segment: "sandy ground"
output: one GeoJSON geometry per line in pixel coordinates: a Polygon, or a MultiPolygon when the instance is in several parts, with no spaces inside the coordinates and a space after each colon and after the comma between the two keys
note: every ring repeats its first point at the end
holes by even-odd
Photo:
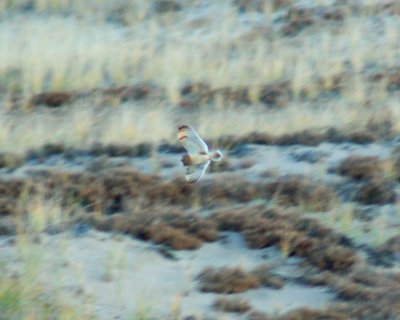
{"type": "MultiPolygon", "coordinates": [[[[218,295],[213,293],[202,293],[197,288],[196,275],[206,267],[239,266],[247,270],[264,263],[270,263],[278,266],[274,272],[290,279],[296,275],[300,258],[284,259],[275,248],[256,250],[247,249],[240,234],[228,232],[217,242],[203,245],[198,251],[180,251],[174,253],[176,259],[168,259],[159,253],[156,246],[124,236],[89,230],[80,236],[74,236],[70,231],[54,235],[40,234],[37,243],[32,243],[21,252],[12,238],[2,238],[0,244],[0,260],[6,267],[7,272],[20,276],[26,256],[33,253],[39,260],[38,277],[45,286],[61,293],[64,301],[81,308],[83,301],[87,312],[93,312],[96,319],[131,319],[141,314],[160,319],[175,313],[183,317],[191,315],[198,316],[213,316],[219,319],[236,319],[238,315],[219,314],[211,306],[218,295]]],[[[324,287],[309,287],[289,281],[282,289],[262,288],[235,295],[248,300],[254,309],[271,314],[278,314],[304,306],[312,308],[322,308],[335,297],[324,287]]]]}

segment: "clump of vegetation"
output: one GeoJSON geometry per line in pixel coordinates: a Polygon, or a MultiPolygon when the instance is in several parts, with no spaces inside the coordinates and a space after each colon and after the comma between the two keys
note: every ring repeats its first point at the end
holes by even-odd
{"type": "MultiPolygon", "coordinates": [[[[349,317],[359,319],[364,317],[383,318],[391,314],[397,314],[398,303],[395,297],[399,297],[399,293],[396,282],[399,277],[397,272],[378,271],[373,269],[366,265],[361,265],[356,266],[347,272],[341,274],[337,274],[330,272],[325,272],[321,274],[316,273],[312,268],[306,272],[305,277],[299,280],[306,279],[307,283],[312,284],[316,281],[315,285],[321,284],[329,286],[336,295],[338,300],[338,304],[331,305],[327,308],[323,310],[312,310],[316,314],[325,315],[330,319],[343,319],[349,317]]],[[[295,316],[299,314],[303,315],[304,310],[300,309],[281,316],[284,320],[288,314],[295,316]]],[[[309,319],[315,319],[311,315],[309,319]]]]}
{"type": "Polygon", "coordinates": [[[289,35],[295,35],[303,29],[312,25],[316,22],[313,10],[305,8],[299,7],[301,8],[290,8],[285,16],[286,24],[282,29],[284,34],[289,35]]]}
{"type": "Polygon", "coordinates": [[[198,249],[201,245],[201,240],[187,233],[181,229],[175,228],[170,227],[160,223],[159,224],[155,224],[150,227],[148,231],[151,235],[151,239],[157,244],[164,244],[169,246],[176,250],[193,249],[198,249]]]}
{"type": "Polygon", "coordinates": [[[341,175],[349,177],[355,180],[360,180],[383,176],[384,172],[384,168],[381,160],[376,157],[366,156],[350,156],[345,159],[339,163],[339,165],[333,170],[341,175]]]}
{"type": "Polygon", "coordinates": [[[216,212],[212,217],[216,222],[219,228],[223,230],[237,231],[242,232],[249,247],[255,249],[263,248],[275,245],[279,247],[286,256],[296,255],[305,258],[313,265],[322,270],[329,270],[335,272],[341,272],[349,269],[358,259],[354,249],[351,246],[351,242],[344,237],[337,234],[327,227],[323,226],[315,220],[306,218],[300,218],[297,214],[283,210],[271,208],[253,207],[247,207],[234,210],[216,212]]]}
{"type": "Polygon", "coordinates": [[[371,301],[377,297],[377,290],[364,285],[344,280],[339,281],[332,286],[336,289],[336,293],[339,298],[345,300],[371,301]]]}
{"type": "Polygon", "coordinates": [[[121,156],[130,157],[147,157],[151,155],[152,145],[149,143],[141,143],[134,146],[125,145],[111,144],[108,145],[96,144],[91,147],[88,152],[90,155],[97,156],[105,155],[111,157],[123,157],[121,156]]]}
{"type": "Polygon", "coordinates": [[[201,218],[194,214],[187,214],[177,211],[161,215],[161,219],[171,227],[184,230],[188,233],[204,241],[215,241],[218,237],[218,233],[216,229],[215,223],[211,220],[201,218]]]}
{"type": "Polygon", "coordinates": [[[157,244],[163,244],[176,250],[191,250],[199,248],[204,241],[215,241],[218,237],[218,233],[215,227],[212,223],[194,215],[190,215],[174,210],[170,211],[157,209],[144,209],[140,213],[134,212],[130,215],[119,214],[115,214],[109,217],[100,216],[80,217],[84,222],[88,222],[93,225],[98,229],[104,231],[115,231],[131,235],[140,239],[145,240],[152,241],[157,244]]]}
{"type": "Polygon", "coordinates": [[[71,103],[76,99],[76,94],[67,92],[63,92],[59,91],[61,92],[53,92],[43,93],[37,94],[33,96],[32,97],[29,102],[28,105],[32,107],[35,106],[39,106],[41,105],[55,108],[58,107],[71,103]]]}
{"type": "Polygon", "coordinates": [[[315,310],[304,307],[290,311],[281,316],[276,319],[281,320],[300,320],[304,319],[317,320],[324,319],[337,320],[341,320],[346,319],[347,316],[345,312],[340,310],[334,311],[336,310],[315,310]]]}
{"type": "Polygon", "coordinates": [[[249,211],[246,207],[233,210],[218,210],[212,215],[212,219],[216,222],[219,230],[224,231],[231,231],[240,232],[246,228],[246,225],[249,221],[249,217],[248,215],[249,211]]]}
{"type": "Polygon", "coordinates": [[[228,298],[220,297],[215,300],[215,301],[213,305],[216,310],[233,313],[244,313],[250,310],[251,308],[250,304],[245,300],[238,298],[228,298]]]}
{"type": "Polygon", "coordinates": [[[328,270],[332,271],[339,272],[347,270],[353,266],[358,260],[354,250],[342,246],[334,245],[330,245],[325,243],[318,245],[308,253],[310,262],[311,262],[318,267],[323,270],[328,270]]]}
{"type": "Polygon", "coordinates": [[[204,292],[210,292],[230,294],[238,293],[243,292],[250,289],[254,289],[259,287],[263,284],[256,276],[251,273],[247,272],[240,268],[220,268],[222,269],[205,268],[197,277],[200,284],[200,290],[204,292]]]}
{"type": "Polygon", "coordinates": [[[279,179],[275,182],[266,185],[266,191],[267,195],[273,197],[277,204],[284,206],[303,206],[305,210],[316,211],[325,211],[330,209],[335,199],[335,194],[333,190],[321,183],[321,184],[311,182],[304,178],[293,176],[294,177],[288,176],[279,179]]]}
{"type": "Polygon", "coordinates": [[[324,286],[328,285],[331,281],[331,280],[334,275],[332,272],[328,271],[318,272],[318,269],[312,266],[307,266],[309,267],[304,268],[299,276],[296,277],[296,281],[299,281],[300,283],[304,283],[311,286],[324,286]]]}
{"type": "Polygon", "coordinates": [[[375,271],[371,268],[365,266],[363,267],[355,268],[350,276],[352,280],[356,283],[367,286],[373,287],[377,287],[381,285],[385,280],[385,278],[387,278],[385,274],[379,274],[379,272],[375,271]]]}
{"type": "Polygon", "coordinates": [[[396,194],[393,182],[389,180],[380,178],[375,178],[370,180],[369,180],[361,185],[358,189],[355,196],[355,200],[361,203],[366,205],[377,204],[381,205],[389,203],[394,203],[396,200],[396,194]]]}
{"type": "Polygon", "coordinates": [[[379,252],[386,254],[390,254],[391,255],[400,253],[400,236],[394,236],[386,241],[386,242],[377,248],[379,252]]]}
{"type": "Polygon", "coordinates": [[[271,266],[265,264],[258,267],[252,271],[252,274],[256,276],[260,281],[263,286],[270,287],[277,289],[281,289],[284,285],[284,281],[281,277],[274,274],[271,270],[271,266]]]}

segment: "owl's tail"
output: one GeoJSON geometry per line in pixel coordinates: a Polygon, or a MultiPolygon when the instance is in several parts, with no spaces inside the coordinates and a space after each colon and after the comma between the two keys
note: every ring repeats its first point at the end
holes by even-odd
{"type": "Polygon", "coordinates": [[[213,152],[212,152],[210,156],[210,160],[215,161],[221,161],[223,157],[223,155],[221,151],[217,150],[213,152]]]}

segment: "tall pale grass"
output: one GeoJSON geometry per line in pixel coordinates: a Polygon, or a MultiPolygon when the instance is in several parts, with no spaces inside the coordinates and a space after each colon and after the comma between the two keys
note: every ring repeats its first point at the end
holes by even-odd
{"type": "MultiPolygon", "coordinates": [[[[311,33],[295,39],[275,35],[266,41],[262,32],[257,33],[241,20],[229,1],[224,1],[215,8],[221,12],[218,25],[211,15],[204,18],[206,22],[202,27],[196,27],[189,23],[195,18],[189,14],[179,13],[172,19],[166,20],[153,13],[142,19],[136,19],[132,25],[122,27],[108,22],[107,19],[94,19],[97,14],[114,10],[106,1],[70,1],[34,0],[38,7],[54,13],[45,17],[34,15],[12,15],[0,23],[0,87],[28,94],[52,90],[76,90],[83,91],[101,86],[128,84],[145,81],[155,82],[166,87],[171,100],[175,100],[179,86],[186,81],[207,81],[215,88],[227,86],[252,86],[282,80],[292,80],[296,92],[309,88],[319,78],[329,78],[333,75],[349,70],[349,62],[354,81],[354,89],[350,90],[348,98],[358,104],[368,89],[358,82],[360,72],[371,63],[383,66],[390,66],[397,63],[400,35],[400,21],[387,17],[383,21],[379,29],[366,16],[347,17],[340,28],[332,29],[328,27],[318,28],[311,33]],[[80,13],[91,8],[92,19],[81,17],[80,13]],[[249,31],[253,34],[252,40],[243,40],[249,31]],[[73,13],[67,16],[58,13],[68,9],[73,13]]],[[[141,1],[133,1],[134,12],[148,9],[149,5],[141,1]]],[[[125,1],[119,1],[122,8],[129,4],[125,1]]]]}
{"type": "MultiPolygon", "coordinates": [[[[61,112],[30,112],[22,113],[17,116],[9,115],[5,110],[0,110],[0,147],[3,152],[10,152],[21,153],[32,148],[37,148],[47,144],[61,144],[72,147],[88,147],[94,143],[133,145],[144,142],[156,145],[162,142],[176,143],[176,132],[177,126],[183,123],[187,123],[195,127],[205,139],[214,139],[224,135],[243,136],[255,131],[261,133],[269,134],[274,136],[293,133],[308,129],[317,130],[333,127],[349,132],[364,129],[368,122],[379,111],[373,112],[367,110],[362,106],[349,106],[345,101],[339,100],[317,108],[313,104],[301,103],[294,103],[284,109],[272,112],[266,112],[263,106],[250,108],[246,107],[222,109],[206,108],[198,113],[183,114],[171,106],[154,105],[150,107],[145,103],[126,103],[107,112],[102,112],[89,104],[81,102],[67,108],[61,112]]],[[[397,101],[392,101],[387,110],[391,110],[391,118],[393,122],[400,121],[400,107],[397,101]]],[[[400,131],[399,126],[393,126],[396,131],[400,131]]]]}
{"type": "MultiPolygon", "coordinates": [[[[104,113],[92,107],[90,101],[77,102],[58,116],[51,112],[30,113],[10,116],[5,110],[7,106],[4,98],[0,104],[0,146],[2,150],[19,152],[48,143],[61,143],[72,146],[85,146],[95,142],[129,144],[145,142],[175,141],[175,127],[182,122],[192,123],[207,139],[226,134],[246,134],[253,131],[278,135],[308,129],[335,127],[346,130],[362,128],[377,112],[363,107],[365,100],[375,101],[377,106],[386,105],[393,120],[400,119],[398,101],[382,87],[371,88],[363,79],[365,67],[386,68],[397,64],[400,45],[400,21],[385,15],[378,28],[366,15],[347,16],[342,23],[334,28],[324,25],[295,38],[285,37],[270,31],[268,40],[256,27],[263,21],[255,19],[253,24],[242,19],[230,1],[222,1],[212,7],[219,12],[218,19],[214,15],[205,13],[201,20],[188,9],[169,16],[160,15],[151,10],[151,4],[141,0],[130,1],[121,0],[112,4],[106,0],[77,1],[33,0],[33,9],[22,14],[16,12],[29,1],[12,0],[1,3],[0,13],[8,17],[0,20],[0,95],[5,96],[16,93],[27,95],[44,91],[67,90],[82,92],[98,87],[107,87],[111,85],[128,85],[139,82],[152,82],[165,87],[168,97],[162,104],[151,100],[141,103],[127,103],[104,113]],[[286,109],[267,113],[264,106],[248,108],[229,108],[221,101],[216,103],[216,109],[203,108],[195,115],[184,113],[173,107],[180,98],[179,87],[189,81],[206,81],[213,88],[247,86],[255,97],[258,85],[285,80],[291,80],[295,94],[286,109]],[[331,86],[332,77],[343,72],[348,74],[349,80],[340,97],[325,103],[311,100],[319,94],[321,78],[326,87],[331,86]],[[122,25],[108,20],[119,12],[134,12],[132,21],[122,25]],[[305,88],[311,97],[306,103],[300,97],[305,88]]],[[[200,4],[194,1],[183,6],[200,4]]],[[[263,14],[272,15],[271,9],[263,14]]]]}
{"type": "Polygon", "coordinates": [[[15,246],[10,247],[14,252],[14,258],[1,261],[0,274],[1,278],[0,287],[0,313],[3,319],[48,319],[52,318],[63,319],[92,319],[91,315],[80,305],[72,307],[65,302],[62,290],[62,280],[59,276],[63,267],[66,252],[61,242],[53,245],[60,245],[54,264],[48,265],[48,253],[43,251],[39,234],[50,226],[56,226],[61,223],[65,223],[68,218],[56,198],[49,200],[39,195],[33,197],[28,195],[18,200],[23,213],[15,217],[15,222],[18,226],[17,230],[18,234],[13,237],[15,246]]]}

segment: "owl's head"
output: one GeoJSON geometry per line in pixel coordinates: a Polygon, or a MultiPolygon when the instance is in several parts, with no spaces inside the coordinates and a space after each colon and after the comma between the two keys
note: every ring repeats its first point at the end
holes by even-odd
{"type": "Polygon", "coordinates": [[[210,159],[213,161],[221,161],[223,157],[223,155],[221,151],[219,150],[215,150],[217,151],[212,152],[210,159]]]}

